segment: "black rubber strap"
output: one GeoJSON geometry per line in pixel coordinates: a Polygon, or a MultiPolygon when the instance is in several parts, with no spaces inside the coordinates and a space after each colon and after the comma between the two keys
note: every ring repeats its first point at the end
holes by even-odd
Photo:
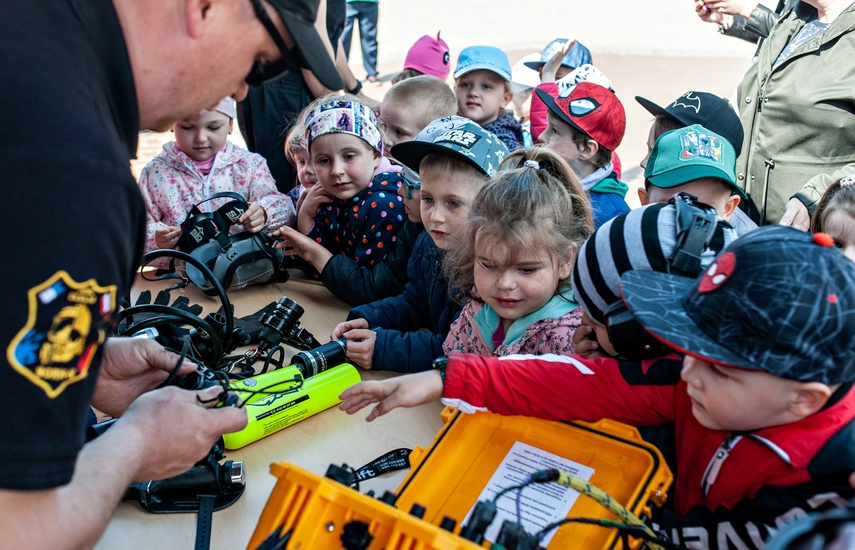
{"type": "Polygon", "coordinates": [[[195,546],[195,550],[209,550],[211,537],[212,525],[212,518],[215,496],[213,495],[199,495],[200,503],[198,517],[195,546]]]}
{"type": "Polygon", "coordinates": [[[359,482],[379,476],[388,472],[405,469],[410,467],[409,456],[412,450],[405,448],[400,448],[389,452],[368,463],[355,471],[356,478],[359,482]]]}

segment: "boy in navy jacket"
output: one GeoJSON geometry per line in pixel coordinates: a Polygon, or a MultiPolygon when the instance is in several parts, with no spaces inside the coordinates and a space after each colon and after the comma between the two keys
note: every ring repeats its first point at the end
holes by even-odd
{"type": "Polygon", "coordinates": [[[442,252],[452,246],[454,235],[461,230],[472,202],[485,181],[495,173],[508,151],[504,144],[493,134],[466,118],[449,117],[438,122],[446,127],[430,142],[416,141],[401,143],[393,147],[392,154],[400,162],[419,173],[421,200],[420,211],[425,230],[416,241],[408,266],[408,281],[403,292],[399,295],[354,308],[348,316],[348,320],[338,325],[330,336],[334,339],[346,337],[348,360],[361,367],[402,372],[417,372],[429,369],[433,358],[442,354],[442,344],[461,307],[449,294],[447,283],[442,273],[442,252]]]}

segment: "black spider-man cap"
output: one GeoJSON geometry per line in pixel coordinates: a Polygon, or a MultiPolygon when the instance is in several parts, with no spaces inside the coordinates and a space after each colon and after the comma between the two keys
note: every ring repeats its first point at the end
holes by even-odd
{"type": "Polygon", "coordinates": [[[621,292],[628,307],[638,321],[654,336],[686,354],[720,365],[763,371],[791,380],[820,382],[831,385],[855,381],[855,265],[833,246],[833,239],[825,234],[812,235],[789,227],[767,226],[746,234],[727,247],[696,280],[651,271],[629,271],[621,277],[621,292]]]}

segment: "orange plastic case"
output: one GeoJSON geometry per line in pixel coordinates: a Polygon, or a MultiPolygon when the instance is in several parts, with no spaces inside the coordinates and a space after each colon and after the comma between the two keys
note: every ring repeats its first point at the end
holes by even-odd
{"type": "MultiPolygon", "coordinates": [[[[518,416],[502,416],[490,413],[464,414],[448,407],[442,413],[447,422],[428,449],[416,449],[410,457],[412,469],[397,490],[399,509],[408,510],[414,502],[426,507],[424,521],[437,524],[445,515],[462,521],[495,471],[515,442],[519,441],[593,468],[594,473],[589,482],[604,491],[636,516],[649,516],[650,503],[661,507],[673,477],[657,447],[642,440],[635,428],[612,420],[602,420],[596,423],[574,422],[556,422],[518,416]]],[[[578,548],[582,549],[613,548],[619,541],[619,535],[613,530],[597,526],[571,523],[561,526],[547,548],[552,549],[578,548]]],[[[581,494],[567,517],[618,519],[601,505],[581,494]]]]}
{"type": "Polygon", "coordinates": [[[374,538],[367,550],[480,550],[479,546],[374,498],[358,492],[341,484],[288,463],[272,463],[270,473],[279,478],[264,509],[247,549],[254,550],[272,533],[281,527],[281,535],[293,529],[286,549],[315,550],[342,549],[341,536],[346,526],[354,522],[362,522],[369,525],[369,532],[374,538]]]}
{"type": "MultiPolygon", "coordinates": [[[[456,409],[446,408],[442,413],[446,423],[428,449],[416,448],[410,456],[412,470],[397,490],[398,498],[395,507],[287,463],[272,463],[270,472],[279,479],[266,505],[247,549],[253,550],[273,531],[282,526],[282,533],[294,529],[287,549],[340,549],[342,528],[354,520],[366,523],[373,538],[368,550],[470,550],[482,547],[437,527],[444,515],[456,519],[458,533],[462,521],[509,450],[518,441],[593,468],[590,483],[606,492],[637,516],[649,516],[650,505],[662,505],[673,477],[658,450],[641,439],[635,428],[613,421],[561,423],[523,417],[505,417],[489,413],[461,414],[456,409]],[[427,509],[422,520],[407,514],[414,503],[427,509]]],[[[620,545],[620,537],[615,530],[597,526],[571,523],[560,527],[549,545],[549,549],[583,548],[612,548],[620,545]]],[[[567,517],[616,519],[610,512],[588,497],[580,495],[567,517]]]]}

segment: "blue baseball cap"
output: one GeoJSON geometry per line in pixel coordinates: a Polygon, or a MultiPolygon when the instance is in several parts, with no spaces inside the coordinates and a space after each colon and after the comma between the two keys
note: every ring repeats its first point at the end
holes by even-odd
{"type": "Polygon", "coordinates": [[[487,70],[496,73],[506,81],[510,82],[512,78],[511,73],[512,71],[509,60],[505,52],[497,47],[479,45],[468,47],[462,50],[459,55],[456,69],[453,75],[455,79],[460,77],[470,72],[478,70],[487,70]]]}
{"type": "MultiPolygon", "coordinates": [[[[592,57],[589,49],[577,41],[576,41],[562,61],[561,65],[571,69],[575,69],[586,64],[593,64],[592,57]]],[[[559,38],[552,41],[542,50],[539,61],[531,61],[525,62],[526,67],[536,70],[542,68],[569,39],[565,38],[559,38]]]]}

